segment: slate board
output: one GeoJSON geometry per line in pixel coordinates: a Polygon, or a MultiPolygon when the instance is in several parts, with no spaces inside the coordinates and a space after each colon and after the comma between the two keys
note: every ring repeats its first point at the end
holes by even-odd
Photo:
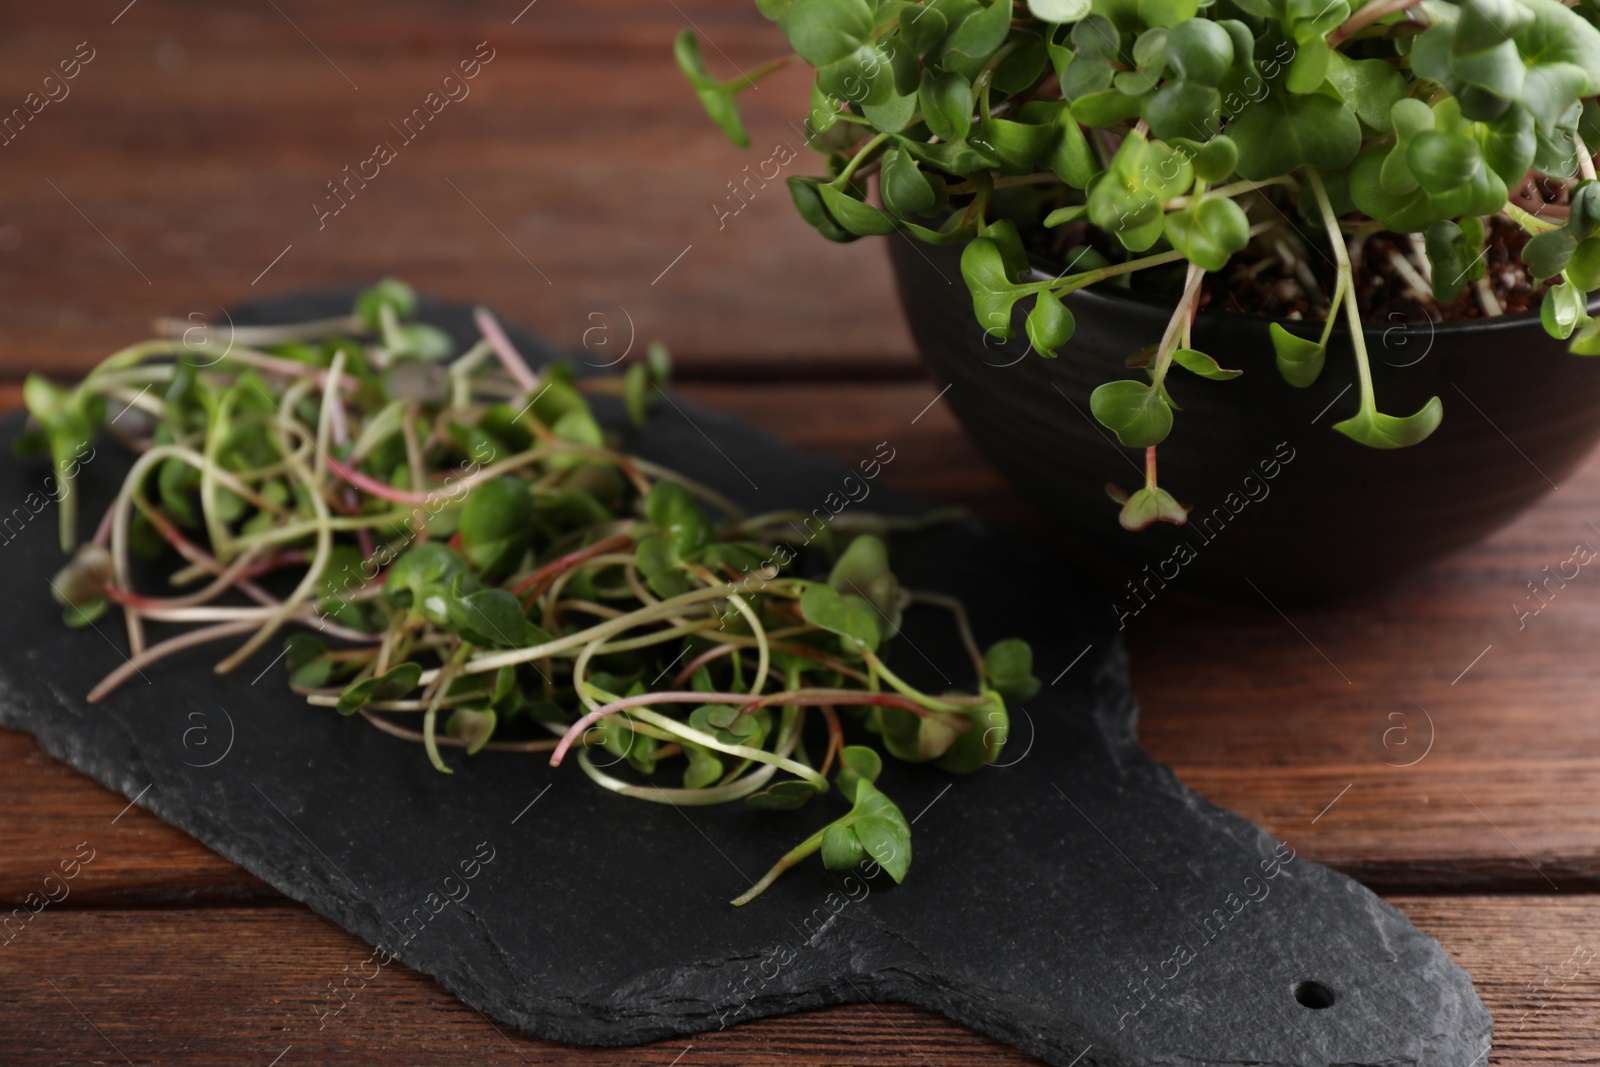
{"type": "MultiPolygon", "coordinates": [[[[120,622],[108,615],[95,633],[64,628],[43,579],[59,565],[53,508],[47,508],[2,546],[0,584],[13,608],[0,617],[0,724],[34,733],[46,749],[382,950],[349,970],[369,978],[391,954],[484,1012],[539,1037],[593,1045],[631,1044],[824,1005],[871,1000],[919,1003],[1056,1064],[1429,1065],[1467,1067],[1484,1062],[1493,1024],[1466,976],[1435,943],[1361,885],[1296,855],[1252,824],[1197,797],[1137,745],[1135,704],[1109,605],[1040,553],[963,522],[896,539],[893,563],[905,584],[965,597],[981,642],[1014,635],[1031,641],[1045,689],[1019,710],[1003,765],[957,779],[927,768],[890,766],[881,784],[915,822],[914,861],[906,885],[807,862],[742,910],[727,903],[838,807],[834,797],[793,813],[656,806],[602,792],[571,765],[552,771],[539,756],[449,753],[456,775],[432,771],[419,747],[301,702],[286,690],[275,647],[230,676],[211,673],[223,645],[160,663],[97,707],[82,699],[93,680],[122,661],[120,622]]],[[[757,430],[676,397],[658,407],[636,449],[724,492],[752,511],[819,508],[843,487],[844,469],[797,453],[757,430]]],[[[918,684],[971,686],[967,664],[945,616],[914,610],[893,662],[918,684]]],[[[315,294],[242,309],[235,322],[282,321],[342,313],[349,294],[315,294]]],[[[85,528],[100,515],[127,462],[108,442],[83,474],[85,528]]],[[[45,468],[12,460],[0,467],[0,500],[8,509],[42,486],[45,468]]],[[[862,509],[914,515],[920,506],[875,484],[862,509]]],[[[471,330],[467,309],[426,305],[428,317],[460,336],[471,330]]],[[[338,1024],[333,992],[303,1029],[338,1024]]],[[[551,354],[537,338],[513,334],[533,359],[551,354]]],[[[344,973],[308,978],[313,990],[348,979],[344,973]]]]}

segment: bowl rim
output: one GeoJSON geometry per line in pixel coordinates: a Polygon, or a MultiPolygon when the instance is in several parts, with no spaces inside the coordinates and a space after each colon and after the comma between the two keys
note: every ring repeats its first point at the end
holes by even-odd
{"type": "MultiPolygon", "coordinates": [[[[1363,333],[1368,336],[1385,337],[1398,330],[1408,335],[1425,335],[1431,337],[1467,332],[1495,332],[1527,328],[1531,324],[1540,323],[1540,311],[1536,308],[1508,315],[1444,321],[1427,320],[1385,324],[1363,324],[1363,333]]],[[[1066,298],[1075,301],[1102,300],[1110,304],[1133,305],[1170,313],[1173,303],[1153,295],[1133,292],[1116,286],[1091,285],[1074,291],[1066,298]]],[[[1319,336],[1326,320],[1291,319],[1231,311],[1202,311],[1201,315],[1269,326],[1275,323],[1293,334],[1319,336]]],[[[1062,276],[1061,266],[1042,256],[1029,253],[1030,273],[1024,281],[1041,281],[1062,276]]],[[[1586,306],[1590,314],[1600,318],[1600,292],[1591,295],[1586,306]]],[[[1336,322],[1332,334],[1348,336],[1350,328],[1342,322],[1336,322]]],[[[906,235],[897,235],[908,241],[916,240],[906,235]]]]}
{"type": "MultiPolygon", "coordinates": [[[[1364,323],[1363,332],[1369,336],[1387,336],[1398,330],[1408,334],[1444,335],[1468,332],[1488,333],[1520,329],[1540,323],[1540,312],[1537,308],[1499,316],[1443,321],[1427,320],[1382,324],[1364,323]]],[[[1170,314],[1172,302],[1150,294],[1133,292],[1119,287],[1087,286],[1068,295],[1067,300],[1090,302],[1098,300],[1110,304],[1133,305],[1170,314]]],[[[1275,323],[1292,333],[1319,335],[1326,320],[1292,319],[1221,310],[1202,310],[1197,317],[1206,316],[1268,326],[1275,323]]],[[[1045,261],[1030,256],[1032,269],[1026,281],[1041,281],[1060,276],[1058,272],[1046,271],[1039,265],[1045,261]]],[[[1590,296],[1587,306],[1589,313],[1600,318],[1600,292],[1590,296]]],[[[1346,335],[1350,332],[1347,324],[1337,321],[1332,332],[1336,335],[1346,335]]]]}

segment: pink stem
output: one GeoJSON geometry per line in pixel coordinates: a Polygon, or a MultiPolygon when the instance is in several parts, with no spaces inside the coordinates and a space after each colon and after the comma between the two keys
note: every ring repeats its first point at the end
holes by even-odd
{"type": "Polygon", "coordinates": [[[98,526],[92,542],[102,547],[108,547],[115,513],[115,502],[105,512],[98,526]]]}
{"type": "Polygon", "coordinates": [[[356,487],[374,496],[397,503],[416,505],[429,504],[434,498],[433,494],[419,493],[397,489],[371,477],[330,457],[326,460],[330,470],[356,487]]]}
{"type": "Polygon", "coordinates": [[[306,563],[306,557],[304,553],[298,550],[290,550],[279,554],[248,567],[242,572],[241,577],[248,579],[288,566],[306,563]]]}
{"type": "Polygon", "coordinates": [[[331,399],[330,418],[330,428],[333,441],[337,444],[345,444],[348,440],[348,428],[346,412],[342,396],[336,392],[331,399]]]}
{"type": "Polygon", "coordinates": [[[484,337],[488,340],[497,358],[525,392],[531,392],[537,384],[537,378],[517,351],[492,313],[487,308],[479,306],[474,313],[475,321],[484,337]]]}
{"type": "Polygon", "coordinates": [[[143,612],[164,609],[183,608],[206,603],[234,584],[240,577],[248,572],[255,560],[251,552],[246,552],[216,575],[213,581],[195,593],[174,597],[156,597],[144,596],[108,583],[103,590],[106,596],[115,603],[134,607],[143,612]]]}
{"type": "Polygon", "coordinates": [[[559,557],[534,571],[512,588],[512,592],[519,597],[549,578],[595,556],[632,543],[632,537],[628,534],[616,534],[559,557]]]}
{"type": "Polygon", "coordinates": [[[844,745],[844,735],[835,708],[831,705],[823,705],[821,709],[826,721],[829,734],[829,742],[825,757],[819,773],[826,777],[836,755],[840,753],[844,745]]]}
{"type": "Polygon", "coordinates": [[[699,655],[683,668],[673,682],[674,687],[684,685],[699,668],[716,659],[735,651],[738,646],[730,644],[723,644],[711,648],[699,655]]]}
{"type": "MultiPolygon", "coordinates": [[[[168,517],[158,509],[152,507],[147,510],[146,515],[166,541],[187,560],[214,575],[222,572],[223,568],[212,555],[195,545],[182,535],[168,517]]],[[[241,578],[236,583],[237,588],[260,604],[275,604],[280,602],[251,581],[241,578]]]]}
{"type": "MultiPolygon", "coordinates": [[[[239,361],[270,374],[292,378],[308,377],[320,385],[325,385],[328,374],[326,370],[292,360],[265,354],[252,353],[235,356],[239,361]]],[[[349,377],[345,377],[340,384],[340,392],[353,391],[359,388],[360,383],[349,377]]]]}
{"type": "MultiPolygon", "coordinates": [[[[342,445],[348,442],[349,438],[346,411],[342,396],[336,393],[331,397],[329,410],[330,432],[333,443],[342,445]]],[[[357,512],[361,506],[360,496],[353,487],[346,487],[340,497],[344,505],[351,513],[357,512]]],[[[366,529],[357,531],[358,542],[362,548],[364,556],[371,556],[371,535],[366,529]]]]}

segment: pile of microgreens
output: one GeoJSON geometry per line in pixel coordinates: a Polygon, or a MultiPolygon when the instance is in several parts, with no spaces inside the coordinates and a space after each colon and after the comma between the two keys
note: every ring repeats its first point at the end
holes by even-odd
{"type": "Polygon", "coordinates": [[[110,357],[70,390],[31,375],[24,390],[32,420],[17,450],[48,454],[56,464],[63,550],[73,550],[76,456],[100,428],[120,437],[138,456],[96,532],[51,583],[69,624],[83,626],[116,609],[126,618],[129,658],[91,690],[92,702],[162,657],[212,641],[244,638],[216,669],[232,670],[293,624],[283,655],[295,693],[421,745],[438,771],[452,772],[440,750],[550,752],[553,766],[571,751],[590,780],[620,795],[667,804],[796,808],[835,787],[850,807],[786,855],[735,903],[750,901],[787,868],[818,850],[830,869],[873,861],[901,881],[911,860],[909,823],[874,783],[883,765],[877,748],[845,742],[851,720],[893,757],[963,774],[994,761],[1006,738],[1006,704],[1036,691],[1028,645],[1009,639],[980,654],[959,601],[901,588],[888,564],[883,519],[836,517],[821,538],[834,558],[824,580],[804,579],[781,530],[809,516],[784,511],[748,517],[717,492],[618,448],[592,412],[588,394],[619,397],[637,425],[668,374],[661,349],[618,376],[577,377],[565,362],[531,369],[488,310],[475,313],[482,338],[458,356],[444,332],[414,321],[415,295],[393,279],[361,294],[352,316],[291,325],[194,332],[137,344],[110,357]],[[885,662],[905,610],[920,603],[949,611],[974,664],[976,692],[929,695],[907,682],[885,662]],[[164,595],[135,590],[133,556],[167,557],[183,557],[164,595]],[[187,627],[157,641],[146,635],[149,624],[187,627]]]}
{"type": "Polygon", "coordinates": [[[1581,355],[1600,354],[1600,324],[1587,314],[1587,293],[1600,287],[1600,193],[1589,145],[1600,144],[1600,2],[1586,0],[1044,0],[755,0],[762,14],[777,22],[795,53],[721,80],[710,74],[693,31],[678,37],[676,58],[709,114],[737,145],[749,144],[734,101],[738,93],[796,59],[815,67],[806,140],[828,159],[824,178],[787,178],[799,214],[831,241],[898,232],[934,244],[964,246],[961,266],[982,328],[1009,338],[1015,306],[1028,300],[1025,331],[1034,351],[1053,358],[1074,333],[1074,316],[1060,298],[1091,284],[1126,285],[1134,272],[1150,271],[1180,294],[1163,337],[1128,360],[1142,376],[1104,383],[1090,396],[1092,414],[1127,446],[1146,448],[1146,485],[1131,495],[1115,489],[1125,527],[1186,521],[1186,509],[1156,483],[1155,446],[1169,435],[1177,405],[1168,387],[1173,366],[1212,381],[1239,376],[1190,343],[1203,274],[1220,271],[1246,249],[1293,266],[1326,324],[1315,339],[1270,325],[1278,370],[1291,386],[1306,388],[1320,376],[1335,319],[1346,315],[1358,381],[1357,408],[1333,428],[1375,449],[1410,446],[1428,438],[1443,416],[1437,396],[1410,416],[1378,411],[1361,322],[1351,247],[1384,230],[1416,236],[1393,264],[1444,305],[1474,286],[1485,316],[1503,313],[1485,272],[1486,216],[1502,215],[1531,234],[1522,259],[1535,283],[1550,282],[1540,305],[1545,329],[1581,355]],[[1069,223],[1086,235],[1064,251],[1060,275],[1034,270],[1021,234],[1069,223]],[[1335,291],[1326,297],[1305,262],[1325,242],[1337,265],[1335,291]],[[867,178],[876,174],[879,204],[869,202],[867,178]]]}

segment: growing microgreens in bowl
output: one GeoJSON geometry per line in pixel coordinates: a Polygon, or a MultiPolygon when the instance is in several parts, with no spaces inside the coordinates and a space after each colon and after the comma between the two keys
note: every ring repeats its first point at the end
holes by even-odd
{"type": "Polygon", "coordinates": [[[959,601],[899,586],[880,534],[915,522],[838,515],[819,538],[834,557],[823,581],[806,579],[779,529],[809,516],[788,511],[749,516],[719,494],[655,463],[622,452],[591,410],[590,394],[618,397],[637,426],[669,373],[662,349],[617,376],[579,377],[562,361],[531,369],[487,309],[475,312],[481,338],[458,357],[447,334],[415,321],[412,290],[391,279],[360,295],[352,316],[285,326],[234,328],[227,337],[187,328],[115,353],[71,390],[30,375],[24,393],[33,422],[18,440],[19,452],[48,453],[56,465],[64,550],[74,547],[74,458],[101,427],[138,454],[110,509],[51,584],[70,625],[84,626],[113,609],[125,616],[130,657],[89,693],[93,702],[160,658],[210,641],[245,638],[216,668],[232,670],[292,624],[283,655],[292,688],[312,705],[362,717],[385,733],[421,743],[438,771],[452,773],[441,749],[549,754],[556,765],[572,750],[588,778],[619,795],[665,804],[796,808],[835,788],[850,808],[794,849],[734,903],[748,902],[793,864],[818,850],[831,869],[874,861],[900,882],[911,863],[909,823],[875,783],[883,764],[877,747],[846,743],[847,722],[896,758],[964,774],[995,760],[1007,736],[1007,704],[1037,690],[1027,644],[1006,639],[980,655],[959,601]],[[949,612],[977,674],[974,693],[925,694],[889,668],[887,647],[913,604],[949,612]],[[184,560],[165,595],[136,591],[132,555],[163,557],[173,550],[184,560]],[[152,642],[147,624],[188,626],[152,642]]]}
{"type": "Polygon", "coordinates": [[[1377,409],[1350,246],[1382,231],[1421,235],[1398,263],[1441,308],[1474,287],[1485,316],[1502,313],[1485,269],[1485,220],[1532,234],[1520,254],[1529,280],[1541,284],[1544,328],[1583,355],[1600,354],[1600,322],[1590,322],[1586,294],[1600,285],[1600,190],[1588,144],[1600,144],[1600,3],[1550,0],[840,0],[755,0],[762,13],[777,22],[795,52],[722,81],[710,74],[692,30],[677,38],[676,58],[712,119],[740,146],[748,144],[735,95],[795,59],[815,67],[807,141],[828,158],[824,178],[787,178],[799,214],[831,241],[897,232],[933,244],[964,245],[961,264],[980,326],[999,337],[1012,335],[1014,307],[1028,307],[1024,331],[1037,354],[1053,358],[1074,333],[1074,315],[1060,298],[1094,284],[1127,284],[1133,272],[1177,271],[1173,317],[1159,341],[1129,358],[1142,375],[1103,384],[1091,394],[1092,414],[1127,446],[1147,449],[1146,485],[1122,500],[1125,527],[1185,521],[1186,510],[1156,482],[1155,446],[1170,433],[1177,404],[1168,388],[1173,367],[1216,381],[1238,376],[1190,343],[1203,279],[1251,248],[1263,268],[1282,257],[1308,279],[1310,318],[1326,319],[1318,335],[1269,326],[1278,369],[1290,386],[1306,388],[1319,377],[1337,315],[1346,316],[1360,390],[1336,430],[1375,449],[1409,446],[1428,438],[1443,416],[1437,396],[1409,416],[1377,409]],[[1068,224],[1081,235],[1061,256],[1061,274],[1033,269],[1023,237],[1068,224]],[[1333,292],[1326,296],[1306,265],[1308,249],[1325,242],[1337,264],[1333,292]],[[881,207],[867,200],[867,178],[875,173],[881,207]]]}

